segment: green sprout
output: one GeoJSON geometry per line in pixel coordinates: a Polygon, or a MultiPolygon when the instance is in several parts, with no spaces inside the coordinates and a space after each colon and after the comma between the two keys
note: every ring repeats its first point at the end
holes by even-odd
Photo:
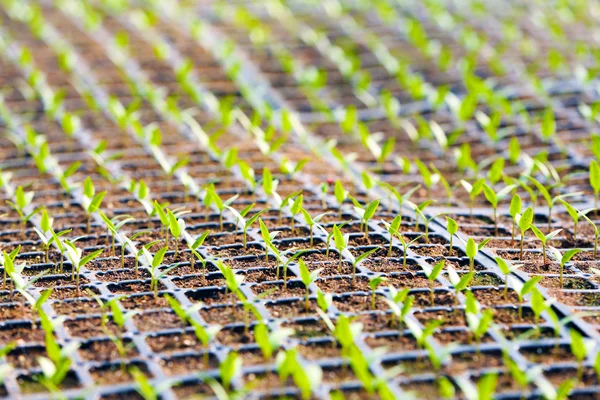
{"type": "Polygon", "coordinates": [[[582,251],[581,249],[573,249],[567,250],[563,255],[559,250],[551,246],[547,246],[550,250],[556,261],[560,262],[560,273],[559,282],[561,289],[563,286],[563,273],[565,264],[569,262],[573,256],[582,251]]]}

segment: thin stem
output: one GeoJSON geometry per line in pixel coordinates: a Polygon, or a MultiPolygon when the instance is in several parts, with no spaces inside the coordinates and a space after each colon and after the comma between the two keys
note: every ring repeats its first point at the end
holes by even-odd
{"type": "Polygon", "coordinates": [[[520,260],[523,260],[523,252],[524,240],[525,236],[523,231],[521,234],[520,245],[520,260]]]}

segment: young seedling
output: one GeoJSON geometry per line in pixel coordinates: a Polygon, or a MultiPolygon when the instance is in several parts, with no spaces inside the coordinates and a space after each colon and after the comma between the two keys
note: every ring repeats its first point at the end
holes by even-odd
{"type": "Polygon", "coordinates": [[[347,250],[349,238],[349,234],[343,235],[340,229],[337,225],[334,225],[333,230],[333,237],[335,246],[339,253],[338,271],[341,275],[342,267],[343,253],[346,248],[347,250]]]}
{"type": "Polygon", "coordinates": [[[43,207],[39,207],[32,211],[33,212],[28,213],[28,209],[30,208],[34,196],[34,192],[25,192],[22,186],[18,186],[15,191],[14,198],[14,202],[7,199],[7,203],[19,216],[20,223],[21,229],[21,233],[25,233],[25,224],[43,207]]]}
{"type": "Polygon", "coordinates": [[[513,265],[504,259],[500,257],[495,257],[495,260],[498,266],[501,271],[505,276],[505,282],[503,294],[505,300],[508,300],[508,276],[513,272],[519,269],[523,264],[519,264],[513,265]]]}
{"type": "Polygon", "coordinates": [[[427,191],[428,196],[431,190],[440,180],[440,175],[429,170],[425,164],[419,159],[414,159],[414,163],[418,170],[423,180],[423,184],[424,184],[427,191]]]}
{"type": "Polygon", "coordinates": [[[205,277],[205,272],[207,260],[198,252],[198,248],[202,246],[204,242],[209,235],[211,231],[206,231],[192,242],[191,240],[188,240],[188,248],[190,251],[190,267],[193,272],[195,270],[195,266],[196,258],[202,265],[202,276],[205,277]]]}
{"type": "Polygon", "coordinates": [[[440,260],[433,268],[428,265],[430,264],[422,264],[421,266],[430,283],[430,302],[431,306],[434,306],[435,299],[434,296],[434,292],[435,282],[440,275],[445,265],[445,260],[440,260]]]}
{"type": "Polygon", "coordinates": [[[484,195],[492,207],[494,212],[494,235],[498,237],[498,224],[497,211],[498,205],[515,187],[515,185],[511,185],[507,186],[498,192],[496,193],[491,187],[484,183],[483,186],[484,195]]]}
{"type": "Polygon", "coordinates": [[[409,190],[403,195],[400,194],[398,190],[396,190],[393,186],[386,182],[379,182],[378,184],[383,187],[387,189],[390,194],[389,199],[388,211],[390,211],[394,208],[391,199],[391,194],[395,197],[398,203],[398,205],[400,220],[403,216],[403,207],[405,202],[410,200],[411,196],[419,189],[421,188],[421,184],[417,185],[409,190]]]}
{"type": "Polygon", "coordinates": [[[309,312],[309,287],[318,277],[322,269],[317,269],[311,272],[308,269],[304,261],[300,258],[298,261],[300,273],[300,277],[305,287],[305,312],[309,312]]]}
{"type": "Polygon", "coordinates": [[[519,302],[518,307],[518,312],[519,318],[522,318],[522,305],[524,297],[528,294],[532,292],[537,284],[544,277],[540,276],[535,276],[523,283],[516,279],[511,277],[509,278],[516,293],[518,297],[519,302]]]}
{"type": "MultiPolygon", "coordinates": [[[[235,313],[235,295],[239,295],[241,293],[240,286],[244,280],[244,276],[235,273],[230,267],[219,260],[217,260],[217,267],[222,274],[225,280],[226,288],[230,293],[234,294],[234,296],[231,296],[231,305],[232,313],[236,314],[235,313]]],[[[225,294],[227,296],[227,290],[225,294]]]]}
{"type": "MultiPolygon", "coordinates": [[[[43,209],[41,217],[40,228],[34,227],[34,230],[40,239],[43,245],[45,256],[45,262],[49,264],[49,249],[54,241],[52,234],[52,227],[53,219],[48,216],[47,210],[43,209]]],[[[67,229],[54,234],[59,237],[68,233],[73,229],[67,229]]]]}
{"type": "Polygon", "coordinates": [[[158,284],[160,279],[165,276],[171,271],[176,268],[180,264],[176,264],[166,269],[161,272],[159,268],[163,261],[165,255],[169,248],[165,247],[160,249],[156,252],[154,256],[150,253],[148,249],[144,246],[142,249],[142,253],[145,257],[146,261],[150,266],[151,284],[150,290],[153,292],[156,299],[158,296],[158,284]]]}
{"type": "Polygon", "coordinates": [[[384,225],[390,236],[389,237],[389,243],[387,257],[391,257],[392,256],[393,244],[393,238],[396,233],[400,231],[401,219],[401,218],[398,214],[392,221],[391,223],[387,223],[386,221],[382,220],[381,221],[384,225]]]}
{"type": "Polygon", "coordinates": [[[600,193],[600,166],[597,161],[592,159],[590,163],[589,174],[589,180],[593,190],[594,194],[594,209],[597,210],[598,201],[598,197],[600,193]]]}
{"type": "Polygon", "coordinates": [[[431,363],[436,374],[439,376],[443,365],[451,358],[451,353],[455,346],[456,345],[450,345],[442,347],[442,349],[436,348],[431,345],[429,341],[425,341],[425,346],[424,346],[427,351],[428,358],[431,363]]]}
{"type": "Polygon", "coordinates": [[[301,211],[303,215],[305,221],[309,228],[310,232],[310,240],[309,244],[312,249],[313,246],[313,228],[324,216],[328,214],[327,212],[318,215],[313,218],[307,210],[301,207],[301,211]]]}
{"type": "Polygon", "coordinates": [[[348,197],[348,191],[345,190],[340,180],[338,179],[335,183],[334,190],[334,194],[339,207],[339,215],[340,219],[342,218],[343,208],[343,204],[348,197]]]}
{"type": "Polygon", "coordinates": [[[558,199],[563,205],[565,208],[567,212],[571,217],[573,221],[573,242],[577,244],[577,230],[579,219],[582,213],[570,204],[562,199],[558,199]]]}
{"type": "Polygon", "coordinates": [[[268,258],[269,254],[268,252],[270,248],[275,248],[274,243],[273,245],[273,240],[280,231],[269,232],[269,230],[262,220],[263,219],[259,218],[259,224],[262,238],[265,244],[265,263],[268,263],[268,258]]]}
{"type": "Polygon", "coordinates": [[[534,216],[534,213],[532,207],[528,207],[522,214],[515,214],[515,220],[520,231],[520,254],[519,259],[523,261],[523,248],[525,239],[525,235],[527,231],[531,228],[534,216]]]}
{"type": "Polygon", "coordinates": [[[512,198],[509,208],[509,213],[512,218],[511,242],[511,246],[515,245],[514,244],[515,232],[516,224],[516,216],[521,214],[522,210],[522,202],[521,198],[518,194],[514,194],[512,198]]]}
{"type": "Polygon", "coordinates": [[[548,246],[552,254],[556,261],[560,262],[560,273],[559,284],[562,289],[563,285],[563,275],[565,264],[569,262],[573,256],[582,251],[581,249],[571,249],[567,251],[563,254],[559,250],[552,246],[548,246]]]}
{"type": "Polygon", "coordinates": [[[583,218],[591,225],[592,225],[594,232],[594,243],[593,258],[595,259],[597,258],[598,250],[598,243],[600,235],[600,227],[595,224],[587,215],[593,209],[589,209],[581,212],[583,218]]]}
{"type": "Polygon", "coordinates": [[[295,233],[296,231],[295,225],[295,221],[296,215],[297,215],[301,212],[302,208],[303,200],[303,196],[302,194],[298,196],[295,199],[292,203],[290,199],[290,204],[289,208],[292,215],[291,220],[291,224],[292,232],[295,233]]]}
{"type": "Polygon", "coordinates": [[[96,194],[95,187],[90,177],[87,177],[84,182],[84,186],[82,198],[82,207],[86,213],[87,219],[87,233],[90,233],[91,227],[91,218],[93,213],[99,210],[103,199],[106,195],[106,191],[101,192],[96,194]]]}
{"type": "Polygon", "coordinates": [[[371,290],[371,309],[373,310],[375,309],[376,293],[377,288],[383,283],[387,281],[387,278],[383,276],[378,276],[371,278],[369,282],[369,286],[371,290]]]}
{"type": "Polygon", "coordinates": [[[455,293],[455,313],[458,305],[458,297],[460,293],[466,290],[469,286],[471,281],[475,275],[474,271],[467,273],[460,277],[454,268],[448,265],[447,270],[448,278],[451,284],[453,285],[455,293]]]}
{"type": "Polygon", "coordinates": [[[322,312],[327,312],[331,306],[333,302],[333,298],[332,294],[323,292],[319,289],[317,289],[317,304],[319,308],[322,312]]]}
{"type": "Polygon", "coordinates": [[[226,208],[226,206],[230,206],[235,200],[239,195],[235,195],[231,197],[225,201],[223,201],[216,191],[214,185],[206,187],[205,201],[205,205],[207,201],[209,205],[214,203],[219,212],[219,225],[221,230],[223,230],[223,213],[226,208]]]}
{"type": "Polygon", "coordinates": [[[595,346],[594,341],[584,339],[582,335],[575,329],[573,328],[569,330],[571,341],[570,345],[572,354],[574,355],[576,359],[578,364],[577,373],[577,379],[582,382],[584,367],[584,363],[587,357],[587,355],[591,353],[595,346]]]}
{"type": "Polygon", "coordinates": [[[220,325],[213,324],[206,327],[195,320],[192,316],[195,313],[203,306],[203,303],[199,302],[186,309],[183,307],[179,301],[167,294],[164,295],[164,296],[175,313],[184,324],[188,324],[193,327],[195,335],[204,347],[203,358],[204,365],[207,369],[209,365],[209,355],[208,348],[210,344],[214,340],[221,329],[220,325]]]}
{"type": "Polygon", "coordinates": [[[446,217],[447,223],[447,230],[450,236],[450,241],[448,255],[452,257],[453,249],[453,239],[454,235],[458,232],[458,223],[453,219],[449,217],[446,217]]]}
{"type": "Polygon", "coordinates": [[[531,228],[531,229],[537,238],[542,242],[543,262],[544,265],[547,265],[547,257],[546,253],[547,243],[551,240],[563,230],[559,229],[551,232],[546,235],[541,231],[534,225],[532,223],[531,228]]]}
{"type": "Polygon", "coordinates": [[[301,397],[302,400],[309,400],[314,391],[321,386],[323,374],[321,367],[313,363],[307,364],[301,364],[298,360],[297,349],[293,348],[279,353],[276,361],[279,376],[281,381],[284,382],[291,376],[294,382],[300,391],[301,397]]]}
{"type": "Polygon", "coordinates": [[[91,261],[98,257],[103,251],[103,249],[99,249],[83,257],[83,250],[76,247],[72,241],[66,240],[64,242],[66,245],[67,254],[72,264],[72,280],[76,280],[76,286],[78,295],[79,293],[79,288],[80,274],[81,268],[91,261]]]}
{"type": "Polygon", "coordinates": [[[459,181],[463,187],[469,195],[470,201],[470,213],[469,215],[471,220],[473,217],[473,208],[476,197],[480,195],[483,189],[483,186],[485,182],[485,178],[481,178],[472,184],[464,180],[459,181]]]}
{"type": "Polygon", "coordinates": [[[366,259],[381,248],[377,247],[375,248],[370,250],[363,253],[357,257],[354,257],[352,253],[348,251],[348,258],[350,258],[352,265],[352,285],[354,285],[356,276],[356,272],[357,266],[358,266],[366,259]]]}
{"type": "MultiPolygon", "coordinates": [[[[408,296],[410,289],[407,288],[403,290],[398,292],[394,287],[391,286],[388,288],[389,292],[389,298],[384,298],[389,307],[391,311],[393,316],[396,317],[398,330],[402,331],[404,322],[406,317],[410,314],[414,301],[414,296],[408,296]]],[[[393,325],[393,318],[391,324],[389,325],[393,325]]]]}
{"type": "Polygon", "coordinates": [[[533,289],[531,296],[531,308],[534,315],[534,322],[536,333],[536,337],[539,338],[541,332],[539,324],[540,319],[543,312],[551,308],[552,300],[546,301],[542,294],[537,289],[533,289]]]}
{"type": "Polygon", "coordinates": [[[266,211],[266,208],[255,213],[253,216],[246,220],[245,218],[247,214],[251,211],[255,204],[254,202],[248,206],[238,213],[233,207],[226,206],[234,215],[237,221],[242,223],[243,227],[243,245],[245,250],[247,247],[247,232],[250,227],[258,220],[262,213],[266,211]]]}
{"type": "Polygon", "coordinates": [[[434,202],[429,200],[422,203],[417,206],[413,203],[409,201],[409,204],[414,210],[417,216],[416,221],[417,227],[419,223],[419,218],[423,219],[425,226],[425,243],[429,245],[429,226],[431,221],[444,213],[433,214],[429,219],[424,213],[423,210],[434,202]]]}
{"type": "Polygon", "coordinates": [[[467,324],[470,331],[472,335],[476,342],[476,352],[479,353],[481,340],[488,331],[492,325],[493,321],[494,313],[492,309],[488,308],[482,311],[478,310],[474,312],[467,307],[466,314],[467,324]]]}
{"type": "Polygon", "coordinates": [[[466,243],[466,254],[469,259],[470,263],[469,264],[469,268],[470,272],[474,272],[475,263],[475,259],[477,255],[487,244],[492,238],[488,238],[482,241],[478,244],[471,238],[469,238],[466,243]]]}
{"type": "Polygon", "coordinates": [[[355,204],[354,208],[356,212],[360,215],[361,219],[361,225],[364,229],[364,236],[368,243],[369,241],[369,226],[368,224],[376,212],[379,205],[379,200],[375,200],[369,203],[363,208],[360,205],[360,203],[356,202],[354,198],[351,198],[355,204]]]}
{"type": "Polygon", "coordinates": [[[278,264],[276,267],[276,279],[279,279],[279,272],[281,268],[283,270],[284,286],[284,293],[287,289],[287,274],[289,265],[309,250],[302,250],[298,251],[293,255],[284,260],[283,256],[280,253],[274,246],[270,248],[278,262],[278,264]]]}
{"type": "Polygon", "coordinates": [[[259,346],[263,355],[263,359],[267,362],[271,361],[275,352],[280,349],[285,340],[293,334],[294,330],[290,328],[284,328],[278,327],[274,330],[270,331],[267,325],[262,322],[259,323],[254,326],[254,337],[256,342],[259,346]]]}
{"type": "Polygon", "coordinates": [[[551,188],[548,188],[533,177],[527,176],[528,179],[533,182],[536,187],[538,191],[544,198],[547,203],[548,207],[548,225],[547,227],[549,231],[551,229],[552,213],[553,208],[557,201],[561,201],[568,197],[571,197],[580,194],[580,192],[576,192],[559,195],[553,197],[550,193],[551,188]]]}

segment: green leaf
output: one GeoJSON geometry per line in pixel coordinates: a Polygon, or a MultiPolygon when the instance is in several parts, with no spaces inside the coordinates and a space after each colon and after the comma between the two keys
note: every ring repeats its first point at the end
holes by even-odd
{"type": "Polygon", "coordinates": [[[541,125],[541,132],[543,137],[547,140],[551,139],[554,134],[555,134],[556,130],[556,124],[554,112],[549,106],[545,111],[541,125]]]}
{"type": "Polygon", "coordinates": [[[523,284],[523,286],[520,291],[521,296],[524,296],[532,291],[537,283],[543,279],[543,276],[534,276],[523,284]]]}
{"type": "Polygon", "coordinates": [[[532,207],[528,207],[521,216],[518,222],[518,224],[519,228],[522,233],[526,232],[531,227],[534,215],[534,212],[532,207]]]}
{"type": "Polygon", "coordinates": [[[170,209],[167,209],[167,215],[169,222],[169,229],[171,233],[175,238],[179,238],[181,234],[181,228],[179,224],[178,220],[170,209]]]}
{"type": "Polygon", "coordinates": [[[461,291],[467,288],[473,278],[475,274],[475,272],[469,272],[461,277],[459,281],[455,286],[454,284],[456,291],[461,291]]]}
{"type": "Polygon", "coordinates": [[[447,223],[447,230],[450,235],[453,235],[457,233],[458,229],[458,223],[453,219],[449,217],[446,217],[447,223]]]}
{"type": "Polygon", "coordinates": [[[467,257],[471,258],[471,259],[476,257],[478,250],[477,245],[473,239],[469,238],[466,245],[466,253],[467,257]]]}
{"type": "Polygon", "coordinates": [[[521,197],[517,194],[516,194],[512,197],[509,209],[509,213],[514,219],[516,215],[521,213],[522,207],[522,202],[521,197]]]}
{"type": "Polygon", "coordinates": [[[84,191],[83,191],[85,196],[91,199],[94,195],[95,193],[95,189],[92,181],[90,177],[89,176],[85,179],[84,184],[84,191]]]}
{"type": "Polygon", "coordinates": [[[380,201],[379,200],[375,200],[367,204],[364,210],[363,218],[365,221],[369,221],[372,218],[376,211],[379,205],[380,201]]]}
{"type": "Polygon", "coordinates": [[[100,207],[101,203],[103,199],[107,193],[108,192],[104,191],[94,196],[88,208],[88,213],[92,213],[97,211],[100,207]]]}
{"type": "Polygon", "coordinates": [[[267,167],[264,167],[262,176],[263,186],[264,193],[270,196],[273,194],[274,189],[274,185],[273,178],[271,173],[267,167]]]}
{"type": "Polygon", "coordinates": [[[166,252],[167,252],[168,248],[167,247],[163,247],[157,251],[152,260],[152,268],[154,269],[161,265],[166,252]]]}
{"type": "Polygon", "coordinates": [[[105,250],[101,249],[100,249],[93,252],[82,259],[80,261],[78,267],[81,267],[85,265],[97,257],[105,250]]]}
{"type": "Polygon", "coordinates": [[[340,205],[344,202],[347,197],[347,193],[344,189],[340,180],[338,179],[335,184],[334,189],[334,193],[337,201],[340,205]]]}
{"type": "Polygon", "coordinates": [[[590,183],[594,191],[597,195],[600,191],[600,166],[596,160],[592,160],[590,164],[590,178],[589,176],[590,183]]]}
{"type": "Polygon", "coordinates": [[[487,373],[480,378],[477,384],[478,396],[478,400],[492,400],[496,389],[497,381],[497,373],[487,373]]]}
{"type": "Polygon", "coordinates": [[[510,140],[509,145],[509,159],[513,164],[517,164],[519,162],[521,150],[519,142],[517,138],[513,136],[510,140]]]}
{"type": "Polygon", "coordinates": [[[573,256],[582,251],[581,249],[572,249],[567,251],[563,254],[563,255],[561,259],[561,265],[563,265],[563,266],[570,261],[573,256]]]}
{"type": "Polygon", "coordinates": [[[359,265],[363,260],[367,258],[374,253],[380,249],[377,247],[375,248],[370,250],[364,253],[363,253],[355,259],[354,263],[355,265],[359,265]]]}

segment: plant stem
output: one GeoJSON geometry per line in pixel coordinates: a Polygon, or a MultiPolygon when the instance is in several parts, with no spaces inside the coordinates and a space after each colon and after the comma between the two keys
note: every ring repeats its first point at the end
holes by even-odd
{"type": "Polygon", "coordinates": [[[494,227],[495,236],[498,236],[498,226],[497,213],[497,209],[498,208],[494,207],[494,223],[495,229],[494,227]]]}
{"type": "Polygon", "coordinates": [[[523,258],[523,250],[524,240],[525,236],[523,231],[521,234],[520,243],[520,258],[519,258],[522,262],[523,258]]]}
{"type": "Polygon", "coordinates": [[[376,289],[372,290],[371,301],[371,309],[374,310],[375,308],[375,290],[376,289]]]}
{"type": "Polygon", "coordinates": [[[561,290],[563,286],[563,275],[564,265],[561,261],[560,270],[560,274],[559,283],[561,290]]]}
{"type": "Polygon", "coordinates": [[[453,236],[455,235],[450,235],[450,243],[449,254],[447,255],[452,256],[453,250],[453,236]]]}
{"type": "Polygon", "coordinates": [[[544,242],[542,247],[543,253],[543,264],[546,265],[547,265],[546,247],[546,245],[544,242]]]}
{"type": "Polygon", "coordinates": [[[338,271],[341,275],[342,269],[342,253],[340,250],[339,259],[338,267],[338,271]]]}
{"type": "Polygon", "coordinates": [[[434,296],[434,280],[431,280],[430,283],[430,302],[431,306],[434,306],[435,299],[434,296]]]}
{"type": "Polygon", "coordinates": [[[309,290],[307,286],[306,290],[305,303],[305,312],[308,312],[309,308],[309,290]]]}

